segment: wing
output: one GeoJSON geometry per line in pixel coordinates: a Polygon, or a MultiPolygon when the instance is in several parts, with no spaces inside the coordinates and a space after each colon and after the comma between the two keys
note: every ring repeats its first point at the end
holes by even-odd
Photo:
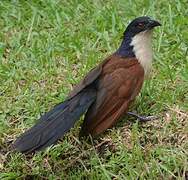
{"type": "Polygon", "coordinates": [[[108,62],[112,60],[114,56],[112,55],[107,58],[100,64],[96,67],[91,70],[84,78],[80,83],[75,86],[68,96],[67,100],[72,98],[85,88],[90,85],[94,83],[99,77],[101,74],[103,70],[103,68],[108,62]]]}
{"type": "Polygon", "coordinates": [[[98,82],[97,98],[95,102],[89,109],[86,114],[83,125],[81,131],[81,135],[86,135],[90,134],[94,136],[102,132],[108,128],[114,125],[121,116],[128,110],[129,104],[133,101],[140,91],[143,83],[144,77],[144,71],[143,69],[136,59],[121,59],[113,60],[106,63],[103,67],[102,73],[98,82]]]}

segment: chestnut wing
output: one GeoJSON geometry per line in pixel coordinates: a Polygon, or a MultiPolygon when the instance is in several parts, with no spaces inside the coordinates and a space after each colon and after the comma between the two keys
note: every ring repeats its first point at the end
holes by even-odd
{"type": "Polygon", "coordinates": [[[135,63],[134,65],[130,66],[125,66],[119,67],[112,72],[107,74],[106,75],[104,71],[102,76],[99,80],[98,85],[97,98],[95,102],[89,109],[86,114],[82,128],[81,135],[89,135],[87,134],[95,135],[99,134],[108,128],[113,126],[122,115],[127,112],[129,105],[139,93],[143,83],[144,77],[144,72],[142,68],[139,63],[135,63]]]}

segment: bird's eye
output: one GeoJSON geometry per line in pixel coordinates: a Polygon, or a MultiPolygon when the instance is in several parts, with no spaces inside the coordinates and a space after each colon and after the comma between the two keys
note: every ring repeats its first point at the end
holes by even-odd
{"type": "Polygon", "coordinates": [[[144,28],[144,24],[142,23],[138,23],[137,27],[140,28],[144,28]]]}

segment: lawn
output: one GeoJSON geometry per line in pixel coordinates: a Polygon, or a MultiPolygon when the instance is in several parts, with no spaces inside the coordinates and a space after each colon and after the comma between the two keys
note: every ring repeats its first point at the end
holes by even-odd
{"type": "Polygon", "coordinates": [[[20,0],[1,0],[0,5],[0,134],[0,179],[6,180],[13,179],[183,179],[188,176],[188,9],[186,0],[167,1],[163,0],[155,1],[107,0],[103,1],[97,0],[93,1],[89,0],[49,0],[45,1],[39,0],[24,1],[20,0]],[[155,30],[153,43],[154,55],[153,67],[150,77],[146,80],[142,91],[131,108],[131,110],[143,115],[157,115],[161,117],[157,120],[152,122],[140,123],[133,118],[125,116],[114,128],[108,130],[97,139],[85,141],[78,141],[78,135],[82,119],[75,126],[58,144],[41,152],[28,156],[12,151],[11,146],[12,142],[23,132],[34,124],[41,115],[56,104],[64,100],[70,90],[90,69],[98,64],[106,57],[116,50],[121,41],[123,31],[130,20],[142,15],[148,15],[159,20],[164,25],[155,30]]]}

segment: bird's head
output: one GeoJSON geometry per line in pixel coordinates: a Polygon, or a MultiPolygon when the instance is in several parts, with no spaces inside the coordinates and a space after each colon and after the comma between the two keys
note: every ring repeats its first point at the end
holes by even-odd
{"type": "Polygon", "coordinates": [[[124,33],[124,36],[129,36],[133,37],[138,34],[142,32],[148,32],[152,30],[154,28],[158,26],[162,26],[161,25],[158,21],[154,20],[147,16],[141,16],[143,17],[139,17],[133,20],[127,27],[124,33]]]}
{"type": "Polygon", "coordinates": [[[136,57],[142,66],[143,66],[146,73],[149,71],[151,65],[152,57],[152,46],[151,42],[152,32],[153,28],[154,28],[161,25],[158,21],[154,20],[149,17],[145,16],[143,16],[135,19],[128,25],[124,33],[124,35],[122,43],[119,48],[115,53],[124,57],[136,57]]]}

